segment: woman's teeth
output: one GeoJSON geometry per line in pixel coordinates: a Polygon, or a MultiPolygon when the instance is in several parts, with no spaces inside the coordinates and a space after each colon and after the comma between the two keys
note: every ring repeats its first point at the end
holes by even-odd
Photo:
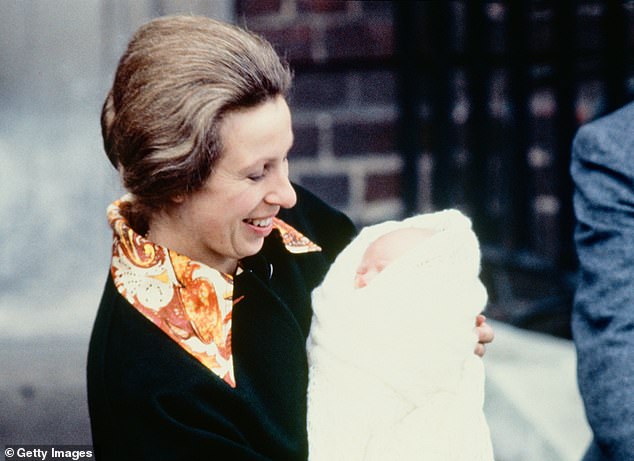
{"type": "Polygon", "coordinates": [[[247,220],[248,223],[253,225],[257,227],[267,227],[271,225],[272,223],[272,218],[268,218],[264,219],[251,219],[247,220]]]}

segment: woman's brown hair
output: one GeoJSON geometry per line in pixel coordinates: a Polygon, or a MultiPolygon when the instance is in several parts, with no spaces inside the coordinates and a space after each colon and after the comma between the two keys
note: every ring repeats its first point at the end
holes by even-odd
{"type": "Polygon", "coordinates": [[[156,19],[142,26],[134,35],[119,62],[112,87],[103,106],[101,118],[102,133],[105,150],[111,162],[120,173],[124,187],[135,197],[125,212],[137,232],[146,233],[150,214],[168,206],[173,197],[193,192],[203,186],[222,150],[219,127],[224,115],[231,111],[254,106],[278,95],[286,96],[291,83],[291,75],[287,65],[268,42],[246,30],[205,17],[187,16],[171,16],[156,19]]]}

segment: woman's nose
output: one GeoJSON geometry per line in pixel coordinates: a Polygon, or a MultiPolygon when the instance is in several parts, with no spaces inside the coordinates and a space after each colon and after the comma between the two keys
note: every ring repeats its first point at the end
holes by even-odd
{"type": "Polygon", "coordinates": [[[265,198],[268,203],[278,205],[283,208],[291,208],[297,203],[297,195],[287,175],[281,174],[275,183],[271,191],[265,198]]]}

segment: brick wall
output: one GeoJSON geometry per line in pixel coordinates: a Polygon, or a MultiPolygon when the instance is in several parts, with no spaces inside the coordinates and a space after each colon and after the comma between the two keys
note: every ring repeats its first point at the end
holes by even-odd
{"type": "Polygon", "coordinates": [[[458,206],[471,216],[484,248],[483,272],[493,302],[490,311],[493,316],[521,326],[529,326],[567,336],[575,263],[573,243],[572,184],[568,171],[572,138],[579,126],[634,100],[634,9],[632,1],[526,2],[486,1],[417,2],[306,0],[236,0],[237,22],[267,37],[289,60],[296,74],[292,105],[296,138],[290,175],[363,225],[416,212],[458,206]],[[413,102],[402,97],[404,88],[409,88],[413,102]]]}
{"type": "Polygon", "coordinates": [[[306,186],[361,224],[401,216],[403,208],[400,197],[402,161],[396,147],[395,73],[391,64],[394,51],[392,1],[278,0],[238,0],[238,22],[267,37],[290,62],[295,72],[294,86],[290,102],[293,113],[296,142],[291,154],[291,175],[294,180],[306,186]]]}
{"type": "Polygon", "coordinates": [[[473,216],[484,240],[510,251],[527,250],[551,262],[571,262],[571,186],[567,171],[571,138],[579,125],[621,105],[634,96],[631,71],[634,65],[625,58],[634,45],[634,14],[631,2],[587,1],[563,5],[556,2],[416,2],[317,0],[236,0],[237,21],[267,37],[288,58],[296,73],[292,104],[297,143],[293,152],[292,177],[347,213],[361,225],[418,211],[457,205],[473,216]],[[399,83],[403,83],[402,49],[397,49],[396,37],[404,25],[396,11],[404,4],[414,5],[411,59],[416,63],[405,72],[415,72],[418,97],[413,130],[417,131],[416,162],[406,165],[416,173],[415,210],[405,207],[406,174],[399,142],[399,83]]]}

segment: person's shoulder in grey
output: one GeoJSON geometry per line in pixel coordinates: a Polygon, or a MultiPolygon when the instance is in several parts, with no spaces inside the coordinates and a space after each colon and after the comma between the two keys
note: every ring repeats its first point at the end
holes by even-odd
{"type": "Polygon", "coordinates": [[[571,171],[575,186],[574,207],[576,218],[575,241],[579,264],[579,276],[573,309],[572,328],[578,359],[578,380],[588,419],[594,434],[594,439],[583,461],[628,461],[634,459],[634,362],[631,358],[634,350],[634,102],[612,113],[581,127],[575,137],[573,144],[571,171]]]}
{"type": "MultiPolygon", "coordinates": [[[[634,155],[634,101],[611,113],[580,127],[573,142],[573,160],[580,158],[611,164],[618,168],[624,168],[634,172],[634,163],[626,164],[621,164],[620,161],[630,158],[634,155]]],[[[578,165],[573,161],[573,168],[578,165]]]]}

